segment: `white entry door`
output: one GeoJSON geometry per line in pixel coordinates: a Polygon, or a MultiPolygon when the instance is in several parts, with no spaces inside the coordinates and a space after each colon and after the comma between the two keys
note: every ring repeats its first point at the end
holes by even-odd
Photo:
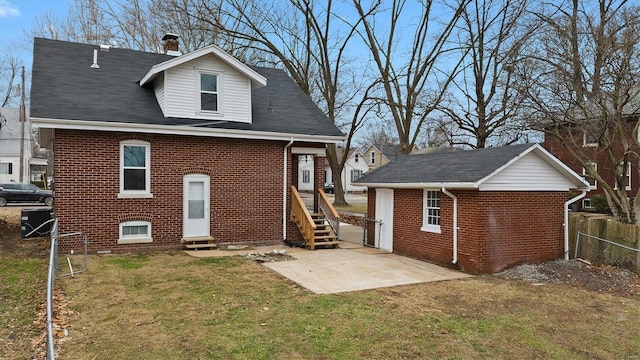
{"type": "Polygon", "coordinates": [[[210,180],[208,175],[193,174],[184,176],[183,187],[183,238],[196,237],[206,237],[210,236],[210,180]]]}
{"type": "Polygon", "coordinates": [[[376,219],[376,232],[375,247],[391,252],[393,251],[393,202],[394,194],[393,189],[376,189],[376,203],[375,207],[376,219]]]}

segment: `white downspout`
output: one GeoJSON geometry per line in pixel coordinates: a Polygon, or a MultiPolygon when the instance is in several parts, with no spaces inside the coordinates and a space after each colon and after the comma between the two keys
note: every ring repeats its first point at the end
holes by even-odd
{"type": "Polygon", "coordinates": [[[564,203],[564,225],[563,223],[564,229],[564,259],[569,261],[569,223],[568,206],[576,201],[580,200],[586,196],[586,191],[582,191],[580,195],[570,199],[564,203]]]}
{"type": "Polygon", "coordinates": [[[287,213],[286,209],[287,203],[287,172],[288,154],[287,149],[292,145],[294,141],[293,137],[291,137],[290,140],[284,148],[283,163],[283,204],[282,208],[283,218],[282,222],[283,230],[282,228],[283,234],[283,240],[287,238],[287,231],[286,227],[287,223],[287,213]]]}
{"type": "Polygon", "coordinates": [[[458,209],[457,211],[458,204],[457,197],[453,194],[446,190],[443,186],[442,191],[443,193],[453,199],[453,257],[452,264],[457,264],[457,258],[458,236],[458,209]]]}

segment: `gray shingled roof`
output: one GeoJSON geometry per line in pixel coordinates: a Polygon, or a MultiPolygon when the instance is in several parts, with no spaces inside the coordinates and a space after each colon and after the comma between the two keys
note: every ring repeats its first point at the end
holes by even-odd
{"type": "MultiPolygon", "coordinates": [[[[38,38],[34,42],[34,52],[31,93],[31,117],[40,118],[167,125],[193,125],[194,119],[164,117],[151,87],[140,87],[138,82],[152,66],[174,58],[170,56],[125,49],[112,48],[107,52],[98,51],[99,70],[90,68],[93,58],[93,51],[98,46],[38,38]]],[[[283,70],[258,67],[251,68],[268,79],[267,85],[252,92],[252,110],[253,120],[251,124],[227,122],[219,122],[199,127],[246,130],[307,135],[334,136],[345,136],[338,129],[283,70]]]]}
{"type": "Polygon", "coordinates": [[[535,144],[522,144],[509,146],[474,150],[462,150],[405,155],[397,157],[395,161],[387,164],[367,174],[354,182],[371,184],[380,183],[469,183],[477,182],[501,167],[535,144]]]}

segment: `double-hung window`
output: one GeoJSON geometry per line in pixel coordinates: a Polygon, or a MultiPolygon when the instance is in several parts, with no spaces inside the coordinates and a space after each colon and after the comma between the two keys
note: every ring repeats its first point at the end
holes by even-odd
{"type": "Polygon", "coordinates": [[[220,113],[219,100],[219,75],[215,73],[198,71],[199,98],[199,112],[212,113],[220,113]]]}
{"type": "Polygon", "coordinates": [[[120,143],[120,190],[119,197],[152,197],[150,190],[150,145],[148,142],[133,140],[135,141],[124,141],[120,143]]]}
{"type": "Polygon", "coordinates": [[[118,244],[143,243],[152,242],[151,229],[151,223],[147,221],[131,221],[127,222],[120,223],[119,229],[119,237],[118,244]]]}
{"type": "Polygon", "coordinates": [[[440,226],[440,192],[433,190],[427,190],[425,189],[423,193],[423,225],[421,229],[423,231],[438,233],[442,232],[441,231],[440,226]]]}
{"type": "MultiPolygon", "coordinates": [[[[623,183],[625,186],[625,190],[631,190],[632,188],[631,173],[632,175],[631,167],[631,163],[627,161],[626,173],[624,176],[623,183]]],[[[624,171],[623,166],[624,168],[624,163],[620,163],[617,167],[617,172],[621,174],[624,171]]],[[[614,187],[617,191],[618,185],[617,180],[614,187]]]]}
{"type": "Polygon", "coordinates": [[[9,175],[13,174],[13,163],[9,162],[5,162],[7,163],[0,163],[0,174],[5,174],[9,175]]]}
{"type": "Polygon", "coordinates": [[[361,178],[363,175],[363,171],[361,170],[357,170],[353,169],[355,170],[351,170],[351,180],[352,182],[357,180],[361,178]]]}
{"type": "Polygon", "coordinates": [[[598,145],[598,141],[597,137],[593,134],[589,132],[585,131],[583,133],[583,147],[597,147],[598,145]]]}

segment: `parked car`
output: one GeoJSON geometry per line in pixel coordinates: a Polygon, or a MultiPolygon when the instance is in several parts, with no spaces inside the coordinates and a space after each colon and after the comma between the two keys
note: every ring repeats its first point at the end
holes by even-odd
{"type": "Polygon", "coordinates": [[[325,183],[324,186],[324,192],[328,194],[333,194],[334,192],[334,184],[332,183],[325,183]]]}
{"type": "Polygon", "coordinates": [[[27,184],[10,182],[8,183],[0,183],[0,207],[5,206],[8,202],[21,203],[34,202],[43,203],[47,206],[51,206],[53,202],[53,196],[52,191],[47,190],[43,190],[32,184],[27,184]]]}

